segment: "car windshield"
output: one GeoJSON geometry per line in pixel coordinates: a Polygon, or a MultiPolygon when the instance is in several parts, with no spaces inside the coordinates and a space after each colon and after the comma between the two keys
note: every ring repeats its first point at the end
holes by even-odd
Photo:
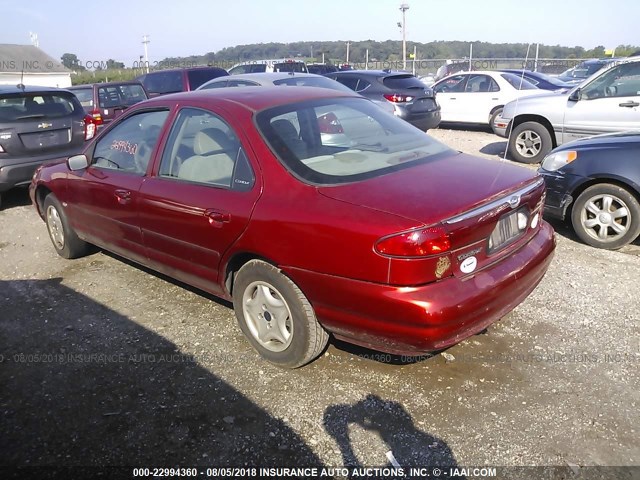
{"type": "Polygon", "coordinates": [[[288,169],[302,180],[316,184],[338,184],[362,180],[375,177],[420,163],[428,162],[447,154],[456,154],[453,150],[402,120],[387,113],[368,100],[357,98],[335,98],[310,101],[281,106],[262,111],[257,116],[258,127],[273,151],[288,169]]]}
{"type": "Polygon", "coordinates": [[[6,96],[0,97],[0,121],[16,121],[43,118],[49,119],[63,117],[68,115],[76,111],[77,102],[71,93],[62,92],[58,93],[35,93],[13,94],[6,96]]]}
{"type": "Polygon", "coordinates": [[[283,62],[279,63],[273,63],[273,72],[293,72],[306,73],[307,71],[306,64],[302,62],[283,62]]]}
{"type": "Polygon", "coordinates": [[[325,88],[352,93],[352,90],[336,81],[325,77],[313,77],[309,76],[305,77],[295,76],[291,76],[286,78],[280,79],[273,82],[275,85],[288,86],[307,86],[325,88]]]}
{"type": "Polygon", "coordinates": [[[77,97],[81,104],[85,108],[89,108],[89,109],[93,107],[93,87],[88,87],[86,88],[74,88],[69,90],[77,97]]]}
{"type": "Polygon", "coordinates": [[[518,90],[533,90],[537,89],[537,87],[524,78],[510,73],[502,73],[501,76],[514,88],[518,90]]]}

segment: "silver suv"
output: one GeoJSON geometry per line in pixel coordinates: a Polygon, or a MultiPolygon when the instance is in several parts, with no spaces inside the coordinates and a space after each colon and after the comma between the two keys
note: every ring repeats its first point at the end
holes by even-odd
{"type": "Polygon", "coordinates": [[[633,57],[615,62],[591,76],[581,85],[564,94],[553,93],[546,95],[523,98],[506,104],[501,115],[494,122],[494,130],[499,136],[508,137],[508,151],[514,160],[525,163],[540,163],[547,153],[561,144],[587,136],[631,130],[640,130],[640,57],[633,57]]]}

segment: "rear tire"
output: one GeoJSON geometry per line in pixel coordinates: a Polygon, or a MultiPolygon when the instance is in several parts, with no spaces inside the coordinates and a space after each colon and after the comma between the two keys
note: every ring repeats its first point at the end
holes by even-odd
{"type": "Polygon", "coordinates": [[[86,255],[89,249],[89,244],[80,239],[75,232],[70,226],[63,207],[53,193],[49,193],[46,197],[43,203],[44,211],[44,217],[51,241],[58,254],[64,258],[69,259],[77,258],[86,255]]]}
{"type": "Polygon", "coordinates": [[[541,163],[542,159],[552,150],[553,145],[550,133],[543,125],[537,122],[532,121],[522,123],[514,128],[509,136],[508,147],[509,152],[512,158],[519,162],[529,164],[541,163]]]}
{"type": "Polygon", "coordinates": [[[297,285],[284,275],[275,266],[260,260],[251,260],[240,269],[236,276],[233,287],[233,305],[240,328],[253,346],[263,358],[280,367],[297,368],[310,362],[319,356],[327,345],[329,335],[317,321],[312,306],[297,285]]]}
{"type": "Polygon", "coordinates": [[[503,109],[503,107],[498,107],[494,112],[490,114],[489,119],[489,125],[495,135],[496,133],[496,129],[495,131],[494,123],[497,117],[502,113],[503,109]]]}
{"type": "Polygon", "coordinates": [[[629,191],[619,186],[605,183],[592,186],[588,188],[578,196],[572,208],[571,219],[572,225],[578,237],[587,244],[597,248],[616,250],[635,240],[640,234],[640,203],[629,191]]]}

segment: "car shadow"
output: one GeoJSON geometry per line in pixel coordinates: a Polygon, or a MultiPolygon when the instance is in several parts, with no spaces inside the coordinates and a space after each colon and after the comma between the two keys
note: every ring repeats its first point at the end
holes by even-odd
{"type": "MultiPolygon", "coordinates": [[[[338,445],[345,467],[360,468],[364,466],[357,454],[359,444],[351,439],[350,432],[356,427],[371,433],[384,442],[384,451],[379,454],[385,454],[388,462],[385,467],[403,468],[436,466],[444,470],[457,467],[457,462],[451,449],[446,442],[431,434],[423,432],[415,424],[411,416],[400,403],[383,399],[379,395],[369,394],[359,402],[352,404],[337,404],[329,406],[325,411],[323,421],[324,428],[338,445]]],[[[406,476],[411,472],[405,471],[406,476]]],[[[453,478],[447,474],[446,478],[453,478]]]]}
{"type": "Polygon", "coordinates": [[[0,206],[0,210],[4,210],[17,207],[30,205],[31,202],[27,188],[18,187],[2,193],[1,203],[0,206]]]}
{"type": "MultiPolygon", "coordinates": [[[[0,465],[11,466],[186,466],[209,465],[296,466],[321,465],[320,460],[295,431],[199,364],[199,359],[182,352],[175,344],[123,315],[65,286],[60,278],[44,280],[22,280],[0,281],[0,386],[0,465]]],[[[230,357],[220,360],[228,363],[234,360],[230,357]]]]}
{"type": "MultiPolygon", "coordinates": [[[[546,216],[543,218],[553,227],[555,232],[567,239],[581,244],[586,245],[575,233],[568,220],[562,221],[556,218],[550,218],[546,216]]],[[[640,256],[640,236],[634,240],[634,241],[618,250],[618,252],[640,256]]]]}
{"type": "Polygon", "coordinates": [[[463,131],[469,131],[480,132],[493,133],[493,131],[489,125],[470,124],[458,123],[453,123],[441,122],[437,128],[441,129],[463,131]]]}
{"type": "Polygon", "coordinates": [[[480,149],[479,152],[488,155],[492,155],[497,156],[501,159],[511,160],[510,156],[506,155],[507,145],[507,141],[502,141],[498,142],[494,142],[487,144],[480,149]]]}

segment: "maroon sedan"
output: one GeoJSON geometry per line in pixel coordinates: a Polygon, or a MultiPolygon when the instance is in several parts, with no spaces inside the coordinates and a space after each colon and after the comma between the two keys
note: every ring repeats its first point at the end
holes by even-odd
{"type": "Polygon", "coordinates": [[[281,366],[300,367],[317,357],[326,346],[330,332],[334,337],[387,352],[408,355],[440,350],[478,332],[513,309],[536,287],[548,268],[555,246],[552,228],[541,219],[544,197],[544,181],[525,168],[469,156],[453,150],[355,94],[313,88],[249,87],[238,89],[210,90],[159,97],[133,106],[77,155],[43,167],[35,175],[29,192],[58,253],[67,259],[85,254],[91,243],[225,299],[232,300],[239,325],[255,349],[266,359],[281,366]]]}

